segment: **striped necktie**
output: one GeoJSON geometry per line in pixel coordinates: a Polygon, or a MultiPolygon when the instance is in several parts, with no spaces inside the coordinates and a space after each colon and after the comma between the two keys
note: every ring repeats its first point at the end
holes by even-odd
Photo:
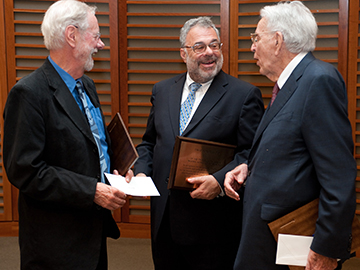
{"type": "Polygon", "coordinates": [[[190,84],[190,92],[185,101],[182,103],[180,113],[180,135],[182,134],[185,129],[187,125],[187,123],[191,114],[192,108],[194,104],[195,98],[195,93],[201,86],[201,84],[197,83],[193,82],[195,83],[190,84]]]}
{"type": "Polygon", "coordinates": [[[97,145],[100,160],[101,178],[101,182],[105,183],[104,172],[106,172],[107,168],[105,157],[102,150],[98,128],[94,120],[88,107],[88,105],[82,85],[82,81],[78,80],[76,82],[76,88],[78,92],[79,96],[84,108],[86,118],[87,118],[89,124],[95,141],[97,145]]]}

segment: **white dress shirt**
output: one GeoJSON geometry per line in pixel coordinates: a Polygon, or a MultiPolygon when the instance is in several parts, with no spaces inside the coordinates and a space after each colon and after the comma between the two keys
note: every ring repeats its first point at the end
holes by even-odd
{"type": "MultiPolygon", "coordinates": [[[[199,105],[205,95],[213,80],[213,79],[205,83],[202,83],[200,88],[195,92],[195,99],[192,111],[187,123],[186,124],[185,128],[187,127],[199,105]]],[[[190,92],[190,90],[189,86],[194,82],[190,77],[188,73],[187,74],[186,80],[184,85],[182,97],[181,104],[185,101],[190,92]]]]}

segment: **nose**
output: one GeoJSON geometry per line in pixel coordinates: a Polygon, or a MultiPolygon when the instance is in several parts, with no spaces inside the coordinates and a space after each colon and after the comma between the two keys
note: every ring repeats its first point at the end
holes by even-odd
{"type": "Polygon", "coordinates": [[[206,46],[206,49],[204,53],[207,55],[211,55],[215,52],[208,46],[206,46]]]}
{"type": "Polygon", "coordinates": [[[251,47],[251,51],[254,52],[255,52],[255,47],[256,47],[255,43],[252,43],[251,47]]]}
{"type": "Polygon", "coordinates": [[[97,47],[100,51],[101,50],[103,49],[105,45],[101,39],[100,37],[97,43],[97,47]]]}

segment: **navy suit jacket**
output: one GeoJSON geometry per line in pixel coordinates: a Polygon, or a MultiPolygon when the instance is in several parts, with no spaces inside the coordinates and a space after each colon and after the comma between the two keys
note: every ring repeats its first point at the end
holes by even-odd
{"type": "Polygon", "coordinates": [[[338,71],[331,65],[314,58],[313,53],[308,53],[295,69],[281,89],[272,106],[267,109],[256,133],[249,160],[250,175],[247,179],[244,197],[244,212],[242,238],[234,269],[287,269],[287,266],[275,266],[276,243],[268,227],[268,223],[315,199],[320,198],[318,219],[311,249],[320,254],[335,258],[348,258],[351,241],[351,225],[355,209],[355,188],[356,166],[353,156],[353,144],[351,127],[347,114],[347,95],[344,82],[338,71]]]}
{"type": "MultiPolygon", "coordinates": [[[[179,134],[179,119],[182,93],[186,77],[186,72],[173,78],[162,81],[154,85],[151,99],[152,105],[146,131],[143,137],[143,141],[137,148],[140,157],[135,165],[135,174],[142,172],[152,177],[161,195],[161,197],[151,197],[151,218],[152,238],[155,239],[165,210],[166,204],[169,203],[171,228],[173,237],[177,242],[184,244],[215,243],[239,240],[241,223],[241,202],[237,202],[227,197],[217,198],[211,201],[192,199],[187,191],[172,190],[171,195],[167,187],[175,139],[179,134]]],[[[252,85],[220,71],[213,81],[182,136],[236,145],[237,149],[237,154],[233,161],[213,175],[222,186],[226,172],[234,168],[238,163],[247,160],[249,150],[251,146],[255,132],[264,110],[260,90],[252,85]]]]}
{"type": "MultiPolygon", "coordinates": [[[[24,269],[35,268],[40,265],[43,269],[95,269],[99,259],[100,250],[103,233],[114,238],[120,237],[119,231],[109,211],[102,208],[93,202],[97,182],[100,181],[100,167],[98,151],[88,123],[68,88],[50,62],[46,60],[44,64],[34,72],[20,80],[9,93],[4,112],[4,143],[3,150],[4,164],[9,181],[19,189],[19,238],[21,253],[21,264],[24,269]]],[[[93,80],[84,75],[82,79],[86,91],[95,107],[100,107],[93,80]]]]}

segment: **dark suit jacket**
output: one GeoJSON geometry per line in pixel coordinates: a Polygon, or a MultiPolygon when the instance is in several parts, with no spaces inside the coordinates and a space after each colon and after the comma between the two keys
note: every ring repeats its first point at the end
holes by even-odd
{"type": "MultiPolygon", "coordinates": [[[[241,202],[234,201],[227,197],[217,198],[210,201],[192,199],[187,191],[171,190],[171,197],[167,187],[175,139],[179,132],[179,118],[182,92],[187,74],[182,74],[155,84],[151,99],[152,105],[146,131],[143,137],[143,141],[137,148],[140,156],[135,165],[135,174],[142,172],[152,177],[161,195],[161,197],[151,197],[151,211],[152,239],[155,239],[169,198],[170,216],[173,238],[178,242],[184,244],[215,243],[239,240],[241,221],[241,202]]],[[[238,153],[235,160],[213,175],[223,186],[225,173],[235,167],[238,163],[247,159],[254,135],[263,113],[263,103],[259,89],[248,83],[239,80],[221,71],[214,79],[206,94],[201,102],[192,119],[182,136],[236,145],[238,153]]]]}
{"type": "MultiPolygon", "coordinates": [[[[119,238],[119,231],[109,211],[101,208],[93,202],[97,182],[100,181],[100,167],[97,147],[86,119],[82,113],[68,88],[47,59],[43,66],[18,82],[9,93],[4,112],[4,142],[3,151],[5,168],[10,182],[19,189],[19,224],[20,228],[19,237],[21,252],[21,263],[23,268],[28,269],[37,265],[44,269],[95,269],[99,259],[101,241],[103,232],[112,237],[119,238]]],[[[100,106],[93,81],[85,75],[82,78],[86,91],[95,107],[100,106]]]]}
{"type": "Polygon", "coordinates": [[[243,270],[266,269],[287,269],[287,266],[275,266],[276,243],[267,225],[268,223],[316,198],[320,198],[319,217],[311,249],[323,255],[335,258],[345,258],[349,256],[351,225],[355,209],[355,188],[356,166],[353,156],[353,143],[350,123],[347,116],[347,95],[344,82],[338,71],[331,65],[314,58],[312,53],[308,53],[295,69],[282,88],[270,109],[267,109],[255,135],[253,147],[251,151],[249,165],[250,175],[247,180],[245,189],[242,239],[239,248],[235,268],[243,270]]]}

